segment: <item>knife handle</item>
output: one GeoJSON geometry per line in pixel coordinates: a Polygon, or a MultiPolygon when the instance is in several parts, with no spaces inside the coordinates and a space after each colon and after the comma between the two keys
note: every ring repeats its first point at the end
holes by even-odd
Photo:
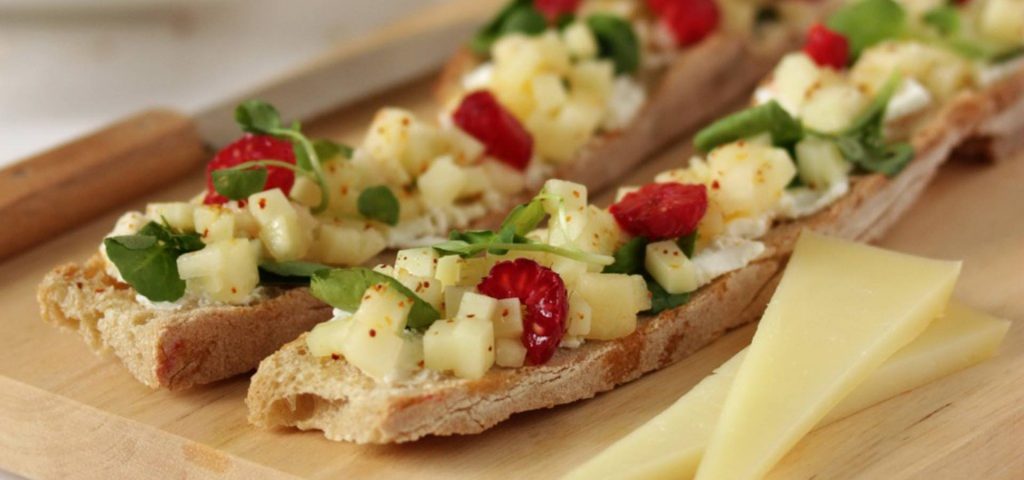
{"type": "Polygon", "coordinates": [[[207,157],[207,152],[192,120],[183,114],[167,109],[154,109],[138,113],[88,135],[4,168],[0,175],[0,260],[41,243],[64,231],[84,223],[98,215],[145,193],[151,192],[199,168],[207,157]]]}

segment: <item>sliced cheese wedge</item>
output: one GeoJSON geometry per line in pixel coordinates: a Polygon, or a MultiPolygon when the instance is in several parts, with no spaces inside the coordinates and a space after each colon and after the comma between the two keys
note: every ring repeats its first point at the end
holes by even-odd
{"type": "MultiPolygon", "coordinates": [[[[579,480],[597,478],[620,479],[688,479],[693,477],[720,414],[725,398],[745,355],[745,350],[738,353],[708,376],[670,407],[566,476],[565,480],[579,480]]],[[[824,418],[818,426],[823,426],[902,393],[978,363],[994,355],[1011,323],[952,302],[944,316],[932,322],[922,334],[891,357],[824,418]]]]}
{"type": "Polygon", "coordinates": [[[803,231],[779,285],[764,314],[728,394],[695,478],[699,480],[739,480],[760,478],[849,393],[897,351],[919,335],[931,320],[943,313],[960,270],[960,263],[926,259],[841,240],[803,231]]]}

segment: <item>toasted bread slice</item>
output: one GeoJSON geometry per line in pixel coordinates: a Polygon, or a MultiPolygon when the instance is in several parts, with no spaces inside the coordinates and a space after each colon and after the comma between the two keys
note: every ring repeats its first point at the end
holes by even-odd
{"type": "Polygon", "coordinates": [[[105,273],[103,258],[98,253],[83,264],[69,264],[58,267],[47,274],[39,286],[37,294],[43,318],[54,324],[79,331],[88,345],[98,351],[112,351],[139,381],[151,387],[176,390],[215,381],[250,371],[264,358],[295,337],[331,317],[331,308],[314,298],[303,288],[275,290],[266,299],[249,306],[199,306],[170,310],[150,308],[137,301],[135,290],[105,273]]]}
{"type": "MultiPolygon", "coordinates": [[[[724,275],[696,292],[689,304],[640,321],[636,332],[618,340],[588,343],[575,350],[562,349],[545,365],[508,369],[494,368],[480,380],[468,380],[427,372],[402,383],[380,383],[341,359],[319,358],[308,354],[304,335],[262,362],[251,383],[247,399],[250,423],[264,427],[288,426],[322,430],[327,438],[362,443],[408,442],[429,435],[473,434],[483,431],[519,412],[548,407],[585,399],[681,359],[733,328],[757,319],[772,294],[801,229],[807,228],[845,238],[868,241],[878,238],[908,209],[955,147],[987,121],[1024,102],[1024,71],[999,86],[1015,92],[1012,103],[997,102],[992,90],[961,95],[952,101],[911,138],[917,153],[913,161],[895,178],[873,175],[856,178],[849,193],[824,211],[800,220],[778,224],[763,239],[768,248],[762,257],[744,268],[724,275]]],[[[1016,115],[1015,123],[1024,126],[1024,115],[1016,115]]]]}

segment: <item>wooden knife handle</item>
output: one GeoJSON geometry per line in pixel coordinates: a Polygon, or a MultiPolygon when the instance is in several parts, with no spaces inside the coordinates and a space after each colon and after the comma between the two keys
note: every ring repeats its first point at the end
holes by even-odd
{"type": "Polygon", "coordinates": [[[0,259],[45,242],[63,231],[79,225],[110,209],[141,195],[162,187],[200,167],[208,154],[191,118],[168,109],[153,109],[136,114],[89,135],[7,167],[0,172],[0,259]]]}

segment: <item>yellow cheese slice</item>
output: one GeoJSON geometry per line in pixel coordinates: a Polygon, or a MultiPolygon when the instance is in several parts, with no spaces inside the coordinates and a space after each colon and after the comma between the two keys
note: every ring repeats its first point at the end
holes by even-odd
{"type": "Polygon", "coordinates": [[[931,320],[943,313],[960,270],[960,263],[921,258],[822,236],[805,230],[800,237],[778,287],[765,312],[724,403],[719,421],[713,432],[696,476],[697,480],[739,480],[761,478],[844,397],[902,347],[919,335],[931,320]]]}
{"type": "MultiPolygon", "coordinates": [[[[745,355],[745,350],[738,353],[708,376],[670,407],[566,476],[567,480],[579,480],[596,478],[623,479],[688,479],[693,477],[720,414],[722,405],[745,355]]],[[[952,302],[945,316],[933,321],[922,334],[891,357],[827,415],[818,426],[823,426],[887,399],[978,363],[994,355],[1011,323],[952,302]]]]}

